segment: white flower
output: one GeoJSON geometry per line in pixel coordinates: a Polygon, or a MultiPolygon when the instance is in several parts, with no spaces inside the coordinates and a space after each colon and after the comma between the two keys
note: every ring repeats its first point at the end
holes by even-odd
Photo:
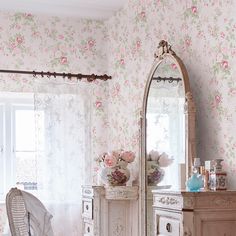
{"type": "Polygon", "coordinates": [[[154,150],[152,150],[149,152],[148,159],[149,160],[154,161],[158,161],[159,160],[159,156],[160,156],[159,152],[154,150]]]}
{"type": "Polygon", "coordinates": [[[159,159],[158,163],[159,161],[159,166],[162,167],[166,167],[170,165],[171,163],[172,165],[173,159],[168,157],[168,155],[164,152],[160,155],[159,159]]]}

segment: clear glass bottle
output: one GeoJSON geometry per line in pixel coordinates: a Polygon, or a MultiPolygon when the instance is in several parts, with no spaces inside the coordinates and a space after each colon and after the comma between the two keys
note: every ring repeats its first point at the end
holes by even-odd
{"type": "Polygon", "coordinates": [[[227,188],[227,174],[222,168],[222,164],[220,163],[224,160],[222,159],[216,159],[215,162],[214,169],[210,174],[210,189],[213,190],[226,190],[227,188]]]}

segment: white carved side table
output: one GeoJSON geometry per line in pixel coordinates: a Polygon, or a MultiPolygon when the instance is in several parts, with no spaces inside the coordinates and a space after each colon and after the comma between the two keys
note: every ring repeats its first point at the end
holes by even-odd
{"type": "Polygon", "coordinates": [[[83,236],[137,236],[138,234],[138,186],[121,186],[113,187],[93,186],[82,186],[83,202],[83,208],[82,212],[83,222],[83,236]]]}
{"type": "Polygon", "coordinates": [[[154,218],[153,223],[154,231],[154,235],[183,236],[232,236],[236,235],[236,191],[210,191],[198,192],[153,190],[153,208],[154,218]]]}

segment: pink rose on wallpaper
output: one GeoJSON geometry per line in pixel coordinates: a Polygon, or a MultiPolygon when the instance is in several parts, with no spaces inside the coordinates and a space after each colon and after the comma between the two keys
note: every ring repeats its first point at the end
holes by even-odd
{"type": "Polygon", "coordinates": [[[16,39],[16,40],[18,44],[22,44],[24,40],[25,39],[21,36],[17,36],[16,39]]]}
{"type": "Polygon", "coordinates": [[[228,69],[229,66],[228,61],[224,60],[221,62],[221,64],[222,68],[227,69],[228,69]]]}
{"type": "Polygon", "coordinates": [[[15,28],[19,30],[20,28],[21,30],[21,27],[18,23],[17,25],[16,23],[15,28]]]}
{"type": "Polygon", "coordinates": [[[64,35],[61,35],[61,34],[57,37],[60,39],[64,39],[64,35]]]}
{"type": "Polygon", "coordinates": [[[102,102],[100,101],[96,101],[95,104],[96,108],[100,108],[102,106],[102,102]]]}
{"type": "Polygon", "coordinates": [[[120,91],[120,86],[117,82],[113,87],[111,91],[111,95],[114,97],[118,95],[120,91]]]}
{"type": "Polygon", "coordinates": [[[222,32],[220,34],[222,38],[225,38],[225,34],[226,33],[222,32]]]}
{"type": "Polygon", "coordinates": [[[174,63],[171,64],[172,69],[177,69],[177,65],[174,63]]]}
{"type": "Polygon", "coordinates": [[[139,15],[141,20],[145,20],[146,16],[146,15],[145,11],[142,11],[139,15]]]}
{"type": "Polygon", "coordinates": [[[32,18],[33,16],[33,15],[29,13],[25,13],[24,16],[27,18],[32,18]]]}
{"type": "Polygon", "coordinates": [[[12,48],[10,49],[14,49],[16,46],[16,44],[15,43],[11,43],[10,47],[12,48]]]}
{"type": "Polygon", "coordinates": [[[231,95],[235,96],[236,94],[236,88],[230,88],[229,93],[229,95],[231,95]]]}
{"type": "Polygon", "coordinates": [[[222,100],[222,97],[219,95],[215,95],[215,101],[218,106],[219,102],[220,104],[222,100]]]}
{"type": "Polygon", "coordinates": [[[188,48],[191,44],[191,39],[189,38],[188,37],[185,41],[186,46],[188,46],[188,48]]]}
{"type": "Polygon", "coordinates": [[[197,12],[197,7],[196,6],[192,6],[191,9],[193,14],[196,14],[197,12]]]}
{"type": "Polygon", "coordinates": [[[233,56],[235,56],[236,54],[236,49],[234,48],[233,47],[231,54],[233,56]]]}
{"type": "Polygon", "coordinates": [[[121,155],[123,160],[129,163],[133,162],[135,158],[135,154],[131,151],[124,151],[121,155]]]}
{"type": "Polygon", "coordinates": [[[225,153],[224,147],[223,149],[222,146],[219,150],[220,153],[223,154],[225,153]]]}
{"type": "Polygon", "coordinates": [[[104,165],[107,167],[114,167],[115,166],[117,162],[117,158],[113,155],[106,154],[104,160],[104,165]]]}
{"type": "Polygon", "coordinates": [[[142,41],[138,40],[136,42],[136,47],[139,49],[141,46],[141,42],[142,41]]]}
{"type": "Polygon", "coordinates": [[[129,84],[129,80],[125,80],[124,83],[127,87],[129,84]]]}
{"type": "Polygon", "coordinates": [[[122,59],[124,58],[120,59],[120,65],[124,65],[125,63],[124,59],[122,59]]]}
{"type": "Polygon", "coordinates": [[[64,65],[65,64],[67,64],[68,60],[67,61],[67,57],[63,56],[60,58],[60,63],[64,65]]]}
{"type": "Polygon", "coordinates": [[[88,45],[90,49],[91,48],[95,45],[95,40],[91,39],[88,41],[88,45]]]}

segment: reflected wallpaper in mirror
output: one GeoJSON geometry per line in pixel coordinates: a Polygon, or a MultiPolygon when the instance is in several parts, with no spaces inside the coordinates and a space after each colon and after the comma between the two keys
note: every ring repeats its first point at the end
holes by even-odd
{"type": "Polygon", "coordinates": [[[153,225],[152,218],[152,190],[157,189],[178,189],[181,185],[180,180],[181,182],[180,164],[185,164],[185,116],[184,112],[185,94],[183,84],[182,76],[174,60],[170,58],[165,58],[156,69],[152,78],[149,90],[147,102],[146,122],[146,158],[147,204],[147,235],[153,236],[151,230],[153,225]]]}

